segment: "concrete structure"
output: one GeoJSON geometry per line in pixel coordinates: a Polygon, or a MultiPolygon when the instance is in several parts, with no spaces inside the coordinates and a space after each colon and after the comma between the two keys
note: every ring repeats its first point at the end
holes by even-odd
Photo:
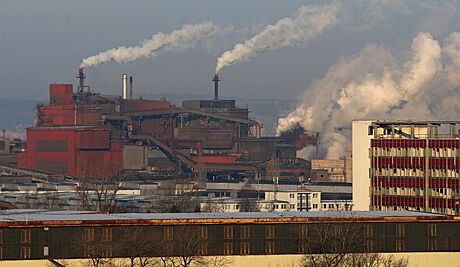
{"type": "Polygon", "coordinates": [[[315,159],[311,161],[311,169],[312,167],[311,176],[311,181],[334,182],[351,182],[351,177],[346,177],[351,175],[350,171],[351,169],[351,158],[347,158],[345,159],[315,159]]]}
{"type": "MultiPolygon", "coordinates": [[[[56,261],[68,259],[108,259],[115,258],[126,259],[136,253],[143,257],[164,257],[173,258],[185,254],[207,257],[216,256],[225,256],[236,260],[235,266],[251,263],[260,255],[267,259],[273,259],[272,263],[291,264],[293,259],[298,259],[304,254],[337,253],[395,253],[397,257],[406,255],[413,266],[423,266],[422,259],[432,262],[431,257],[447,264],[442,266],[456,266],[460,250],[458,239],[460,232],[460,221],[451,216],[416,212],[401,211],[385,212],[380,211],[360,212],[243,213],[141,214],[134,213],[120,214],[100,214],[92,212],[74,212],[27,210],[11,210],[0,214],[1,251],[2,265],[4,260],[23,262],[23,267],[35,260],[50,259],[56,261]],[[182,243],[194,243],[190,250],[185,251],[182,243]],[[337,243],[337,236],[346,236],[345,242],[337,243]],[[308,251],[308,245],[317,245],[308,251]],[[325,242],[326,246],[316,247],[325,242]],[[132,253],[131,246],[136,248],[132,253]],[[447,257],[450,261],[442,261],[447,257]]],[[[266,265],[268,261],[261,260],[266,265]]],[[[268,266],[259,264],[253,266],[268,266]]]]}
{"type": "Polygon", "coordinates": [[[371,125],[372,121],[356,120],[352,122],[352,145],[353,161],[352,168],[353,180],[352,185],[354,210],[365,211],[370,209],[370,196],[369,192],[370,184],[369,174],[370,164],[369,152],[371,136],[368,133],[369,126],[371,125]]]}
{"type": "Polygon", "coordinates": [[[385,210],[415,210],[456,215],[460,215],[460,143],[459,128],[460,122],[452,121],[353,121],[353,200],[356,209],[385,210]]]}

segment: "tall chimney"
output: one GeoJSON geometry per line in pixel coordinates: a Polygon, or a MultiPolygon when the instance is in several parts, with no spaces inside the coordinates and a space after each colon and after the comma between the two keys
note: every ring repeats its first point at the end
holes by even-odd
{"type": "Polygon", "coordinates": [[[80,79],[79,80],[79,85],[78,89],[79,93],[82,93],[84,91],[85,85],[85,81],[86,75],[84,74],[84,70],[83,68],[79,68],[79,70],[78,74],[76,78],[80,79]]]}
{"type": "Polygon", "coordinates": [[[216,102],[219,98],[218,93],[218,84],[220,80],[219,77],[220,76],[216,73],[214,76],[213,80],[212,80],[214,83],[214,99],[216,102]]]}
{"type": "Polygon", "coordinates": [[[129,78],[129,99],[131,99],[132,101],[133,97],[133,78],[131,75],[129,78]]]}
{"type": "Polygon", "coordinates": [[[122,73],[122,99],[127,99],[128,93],[128,76],[125,72],[123,75],[122,73]]]}

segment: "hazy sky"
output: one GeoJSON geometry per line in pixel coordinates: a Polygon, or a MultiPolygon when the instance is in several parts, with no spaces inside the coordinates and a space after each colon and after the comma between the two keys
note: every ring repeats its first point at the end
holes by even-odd
{"type": "MultiPolygon", "coordinates": [[[[153,59],[147,58],[123,64],[111,63],[87,69],[88,82],[95,91],[112,94],[120,94],[120,76],[124,71],[134,76],[136,95],[167,92],[181,94],[212,94],[211,80],[217,57],[237,43],[251,37],[265,25],[274,23],[281,18],[291,16],[298,7],[307,4],[328,3],[332,1],[224,0],[132,0],[84,0],[74,1],[52,0],[29,1],[19,0],[0,0],[0,98],[48,99],[48,83],[76,83],[75,76],[81,59],[115,47],[136,45],[160,31],[169,32],[188,24],[210,21],[221,26],[233,25],[232,30],[225,32],[211,43],[201,44],[183,52],[167,52],[153,59]]],[[[435,39],[442,40],[452,32],[460,30],[459,1],[345,0],[338,24],[305,45],[268,51],[246,62],[242,62],[225,68],[222,73],[221,95],[225,97],[270,98],[297,98],[316,79],[321,79],[332,65],[344,57],[358,52],[368,43],[376,43],[388,48],[397,57],[409,57],[412,40],[420,31],[430,32],[435,39]]]]}

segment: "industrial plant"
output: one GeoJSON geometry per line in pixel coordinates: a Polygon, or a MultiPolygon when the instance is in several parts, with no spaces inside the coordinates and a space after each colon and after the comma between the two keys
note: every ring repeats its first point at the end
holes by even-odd
{"type": "Polygon", "coordinates": [[[219,85],[220,79],[217,73],[212,80],[214,84],[214,99],[190,100],[183,101],[182,106],[177,106],[164,99],[160,100],[133,99],[133,77],[123,73],[120,83],[120,95],[104,95],[94,92],[90,86],[86,84],[84,69],[80,68],[78,74],[78,86],[75,92],[72,84],[51,84],[49,104],[36,106],[35,125],[27,129],[27,147],[18,159],[18,166],[22,168],[43,171],[75,177],[98,177],[137,174],[146,177],[160,177],[189,178],[203,182],[206,178],[238,180],[244,179],[271,180],[276,177],[281,180],[293,180],[306,179],[310,174],[310,161],[296,157],[296,152],[308,145],[317,145],[317,136],[308,134],[302,129],[288,132],[278,137],[265,137],[261,135],[261,124],[255,119],[249,117],[249,107],[238,107],[236,101],[219,98],[219,85]]]}

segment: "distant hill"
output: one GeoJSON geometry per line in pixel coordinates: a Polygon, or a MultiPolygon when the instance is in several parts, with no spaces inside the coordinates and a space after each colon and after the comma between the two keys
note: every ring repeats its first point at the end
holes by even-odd
{"type": "Polygon", "coordinates": [[[5,129],[16,129],[20,125],[32,125],[34,113],[34,108],[36,104],[41,103],[45,103],[46,100],[41,101],[35,100],[21,100],[1,99],[0,97],[0,130],[5,129]]]}

